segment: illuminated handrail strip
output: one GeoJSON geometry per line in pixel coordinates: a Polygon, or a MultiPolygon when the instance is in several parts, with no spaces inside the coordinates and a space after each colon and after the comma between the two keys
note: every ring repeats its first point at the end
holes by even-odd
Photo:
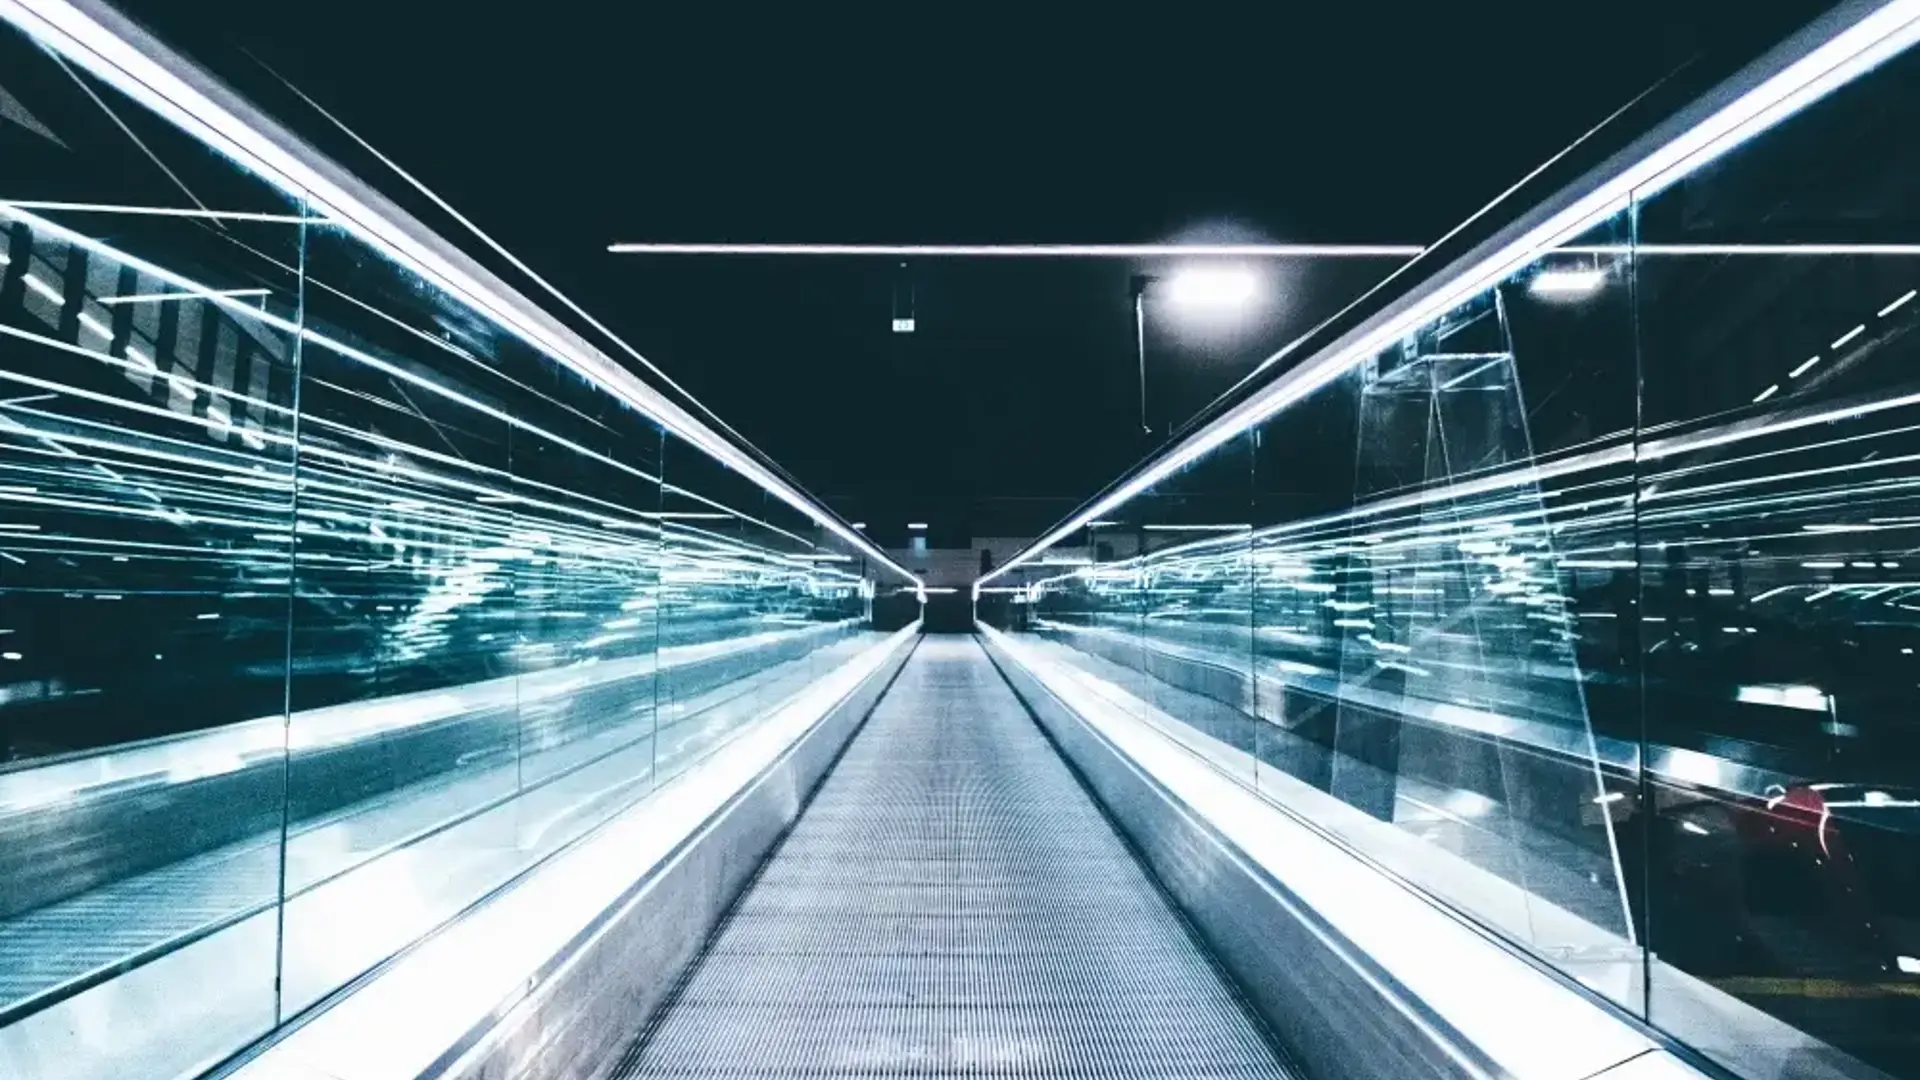
{"type": "Polygon", "coordinates": [[[1194,462],[1320,389],[1423,325],[1510,276],[1543,254],[1566,245],[1640,198],[1671,185],[1920,40],[1920,0],[1889,0],[1879,5],[1859,4],[1851,22],[1815,24],[1674,118],[1542,204],[1543,211],[1529,215],[1434,274],[1404,296],[1273,379],[1265,387],[1136,470],[1133,475],[975,582],[975,589],[1020,566],[1194,462]]]}
{"type": "Polygon", "coordinates": [[[48,47],[353,234],[358,239],[605,390],[798,511],[878,564],[917,585],[921,580],[798,489],[644,382],[391,202],[356,179],[100,0],[0,0],[0,17],[48,47]]]}

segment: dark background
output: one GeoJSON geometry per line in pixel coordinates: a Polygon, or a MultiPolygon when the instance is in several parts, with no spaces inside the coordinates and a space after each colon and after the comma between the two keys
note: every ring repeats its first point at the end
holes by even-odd
{"type": "MultiPolygon", "coordinates": [[[[1139,429],[1127,277],[1148,268],[1119,262],[922,261],[910,267],[919,331],[897,336],[888,327],[899,268],[888,260],[612,256],[609,241],[848,242],[1149,242],[1192,237],[1418,244],[1432,241],[1643,91],[1676,72],[1732,67],[1825,5],[1714,2],[1274,4],[997,12],[976,6],[832,12],[567,0],[504,6],[424,0],[340,0],[296,7],[245,0],[136,0],[126,9],[453,238],[456,227],[274,82],[283,76],[583,304],[818,495],[886,534],[908,520],[932,521],[936,538],[1034,533],[1152,448],[1139,429]]],[[[1279,346],[1354,298],[1392,267],[1392,262],[1291,265],[1263,317],[1233,336],[1182,341],[1162,323],[1149,332],[1152,425],[1163,435],[1279,346]]]]}

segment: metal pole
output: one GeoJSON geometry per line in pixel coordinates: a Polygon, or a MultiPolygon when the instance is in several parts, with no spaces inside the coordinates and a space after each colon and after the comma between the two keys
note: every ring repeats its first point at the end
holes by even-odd
{"type": "Polygon", "coordinates": [[[1143,435],[1151,435],[1152,431],[1147,417],[1146,378],[1146,358],[1144,336],[1144,292],[1152,279],[1144,275],[1135,275],[1131,281],[1134,315],[1139,388],[1140,425],[1143,435]]]}

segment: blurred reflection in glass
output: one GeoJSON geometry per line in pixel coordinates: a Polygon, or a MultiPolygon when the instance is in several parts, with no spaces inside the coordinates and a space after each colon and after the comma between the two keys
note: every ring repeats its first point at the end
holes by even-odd
{"type": "MultiPolygon", "coordinates": [[[[1077,666],[1123,692],[1108,699],[1173,729],[1178,739],[1405,877],[1555,958],[1603,992],[1637,1005],[1641,988],[1636,928],[1616,828],[1622,791],[1631,792],[1638,734],[1631,694],[1615,696],[1602,738],[1589,699],[1583,630],[1617,613],[1605,607],[1620,591],[1585,594],[1592,572],[1634,566],[1626,515],[1634,384],[1606,374],[1633,359],[1627,264],[1556,253],[1446,314],[1183,473],[1105,515],[1100,535],[1137,535],[1125,557],[1026,576],[1035,627],[1061,645],[1077,666]]],[[[1625,215],[1581,238],[1579,248],[1622,248],[1625,215]]],[[[1071,562],[1059,547],[1040,562],[1071,562]]]]}
{"type": "Polygon", "coordinates": [[[1917,174],[1903,133],[1920,117],[1920,60],[1907,53],[1684,181],[1641,200],[1638,228],[1644,427],[1639,525],[1649,807],[1645,828],[1654,1018],[1741,1068],[1858,1069],[1859,1061],[1912,1077],[1920,1055],[1920,753],[1912,719],[1920,702],[1920,561],[1914,560],[1920,339],[1914,333],[1920,256],[1847,251],[1852,240],[1915,240],[1907,221],[1917,174]]]}
{"type": "Polygon", "coordinates": [[[632,406],[125,100],[100,89],[9,29],[0,33],[6,116],[0,119],[0,1076],[24,1078],[197,1075],[338,989],[641,798],[868,645],[874,572],[797,511],[662,430],[632,406]]]}
{"type": "Polygon", "coordinates": [[[167,1075],[201,1069],[274,1024],[289,593],[291,576],[304,209],[111,92],[80,83],[34,45],[0,28],[0,61],[11,111],[0,125],[0,1074],[39,1077],[78,1069],[167,1075]],[[193,1024],[175,1027],[152,1015],[167,986],[193,1024]]]}

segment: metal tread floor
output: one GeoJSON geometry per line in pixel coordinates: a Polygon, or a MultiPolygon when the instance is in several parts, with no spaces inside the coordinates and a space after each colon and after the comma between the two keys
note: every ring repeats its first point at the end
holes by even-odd
{"type": "Polygon", "coordinates": [[[655,1077],[1013,1076],[1286,1078],[1261,1030],[973,640],[966,637],[925,639],[667,1007],[630,1049],[614,1075],[624,1080],[655,1077]]]}

